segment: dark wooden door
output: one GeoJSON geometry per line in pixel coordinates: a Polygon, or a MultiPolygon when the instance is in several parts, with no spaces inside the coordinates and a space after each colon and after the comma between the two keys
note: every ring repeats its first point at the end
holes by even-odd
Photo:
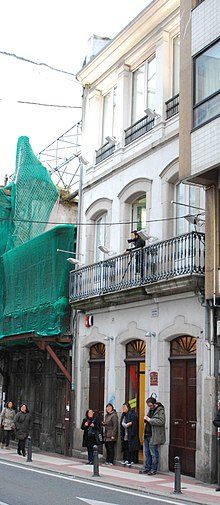
{"type": "Polygon", "coordinates": [[[186,475],[195,476],[195,461],[196,439],[196,363],[195,359],[173,359],[171,362],[171,398],[170,402],[171,406],[170,413],[170,436],[169,459],[169,466],[170,470],[174,471],[174,460],[175,456],[180,456],[181,468],[182,473],[186,475]]]}
{"type": "Polygon", "coordinates": [[[105,361],[90,361],[90,382],[89,403],[88,408],[92,408],[99,417],[100,421],[104,420],[103,419],[104,397],[104,385],[105,365],[105,361]]]}

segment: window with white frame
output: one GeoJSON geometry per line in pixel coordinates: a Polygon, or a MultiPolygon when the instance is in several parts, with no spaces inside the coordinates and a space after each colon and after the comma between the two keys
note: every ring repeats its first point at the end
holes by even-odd
{"type": "Polygon", "coordinates": [[[173,96],[177,95],[179,92],[179,84],[180,66],[180,35],[177,36],[172,39],[173,52],[173,77],[172,90],[173,96]]]}
{"type": "MultiPolygon", "coordinates": [[[[191,185],[184,184],[182,183],[177,184],[175,189],[176,193],[175,197],[176,203],[175,207],[176,209],[176,234],[177,236],[194,230],[194,224],[187,221],[184,216],[189,214],[193,215],[197,215],[200,211],[201,203],[201,192],[205,192],[201,188],[191,185]]],[[[201,218],[204,219],[204,214],[201,218]]]]}
{"type": "Polygon", "coordinates": [[[220,114],[220,41],[217,42],[198,55],[194,59],[194,104],[193,125],[194,127],[198,126],[220,114]]]}
{"type": "Polygon", "coordinates": [[[102,135],[102,144],[106,144],[106,137],[109,136],[116,136],[117,114],[117,86],[116,86],[110,90],[103,98],[103,112],[102,135]]]}
{"type": "Polygon", "coordinates": [[[132,226],[131,224],[132,229],[140,230],[146,227],[146,195],[145,195],[136,199],[132,204],[132,226]]]}
{"type": "Polygon", "coordinates": [[[144,116],[144,111],[147,107],[153,110],[155,109],[156,89],[156,56],[154,55],[149,59],[140,67],[135,71],[133,73],[133,79],[132,102],[132,123],[134,123],[140,119],[144,116]]]}
{"type": "Polygon", "coordinates": [[[106,245],[106,214],[102,215],[96,219],[95,224],[95,262],[100,262],[103,258],[103,254],[98,247],[100,245],[106,245]]]}

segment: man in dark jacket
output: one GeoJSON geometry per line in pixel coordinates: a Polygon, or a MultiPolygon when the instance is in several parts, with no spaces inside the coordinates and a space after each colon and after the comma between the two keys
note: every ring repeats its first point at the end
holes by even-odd
{"type": "Polygon", "coordinates": [[[149,408],[153,410],[151,417],[147,415],[145,417],[146,421],[151,425],[152,434],[149,442],[149,446],[150,452],[152,459],[151,468],[149,472],[150,475],[154,475],[157,473],[159,461],[159,454],[158,445],[161,445],[165,443],[165,424],[166,420],[165,417],[165,410],[163,405],[155,400],[155,398],[149,397],[146,402],[149,408]]]}
{"type": "MultiPolygon", "coordinates": [[[[145,415],[144,418],[144,433],[143,437],[144,447],[144,458],[145,458],[143,470],[142,468],[138,473],[142,474],[151,472],[152,462],[152,457],[150,451],[150,441],[152,434],[152,428],[150,424],[147,420],[147,415],[150,419],[152,416],[154,411],[153,406],[149,409],[146,417],[145,415]]],[[[155,398],[151,398],[153,404],[157,403],[155,398]]]]}
{"type": "Polygon", "coordinates": [[[145,242],[139,235],[137,230],[133,230],[131,233],[131,237],[132,238],[128,239],[128,242],[133,244],[132,248],[126,249],[126,251],[131,251],[135,249],[142,248],[145,246],[145,242]]]}

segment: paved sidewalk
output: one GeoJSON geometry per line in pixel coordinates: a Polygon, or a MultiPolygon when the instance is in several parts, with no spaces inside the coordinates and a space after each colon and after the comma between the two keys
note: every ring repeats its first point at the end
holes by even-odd
{"type": "Polygon", "coordinates": [[[201,505],[209,505],[220,504],[220,492],[216,492],[216,485],[204,484],[192,478],[183,476],[181,478],[181,493],[174,493],[174,474],[170,472],[166,473],[159,473],[154,476],[149,476],[145,474],[140,475],[138,469],[133,467],[129,468],[120,465],[114,466],[99,465],[99,476],[93,478],[93,465],[85,465],[85,460],[74,458],[67,458],[63,456],[37,451],[32,453],[32,462],[27,462],[27,458],[17,454],[15,447],[8,450],[4,449],[0,449],[0,461],[11,462],[18,464],[49,471],[58,472],[65,475],[69,475],[92,481],[96,480],[97,482],[124,487],[133,490],[148,492],[158,496],[164,496],[176,500],[181,500],[183,504],[187,501],[201,505]]]}

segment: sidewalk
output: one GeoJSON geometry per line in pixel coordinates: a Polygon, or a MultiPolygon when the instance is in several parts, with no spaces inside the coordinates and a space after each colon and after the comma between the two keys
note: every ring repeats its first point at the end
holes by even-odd
{"type": "Polygon", "coordinates": [[[128,468],[121,466],[106,466],[102,463],[99,467],[99,477],[93,477],[93,465],[86,465],[85,460],[74,458],[68,458],[63,456],[37,451],[32,453],[32,462],[27,462],[27,458],[18,455],[14,446],[10,450],[0,449],[0,461],[12,462],[17,464],[48,471],[58,472],[65,475],[70,475],[84,479],[117,486],[126,488],[132,490],[142,491],[153,494],[157,496],[164,496],[174,500],[183,501],[183,505],[187,501],[201,505],[209,505],[220,504],[220,492],[216,492],[217,485],[204,484],[192,478],[183,476],[181,478],[181,493],[174,493],[174,474],[170,472],[168,473],[159,473],[154,476],[149,476],[145,474],[139,474],[139,466],[128,468]]]}

